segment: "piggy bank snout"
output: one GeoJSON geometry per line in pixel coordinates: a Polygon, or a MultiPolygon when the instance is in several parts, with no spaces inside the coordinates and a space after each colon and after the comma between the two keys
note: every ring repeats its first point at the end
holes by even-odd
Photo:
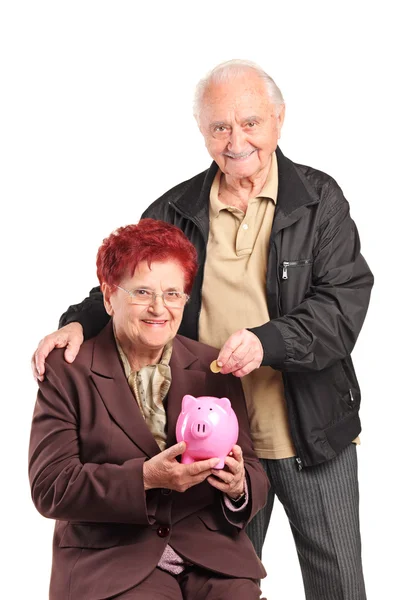
{"type": "Polygon", "coordinates": [[[210,423],[205,420],[201,419],[197,419],[192,423],[191,428],[191,432],[193,437],[196,438],[205,438],[209,436],[211,432],[211,427],[210,423]]]}

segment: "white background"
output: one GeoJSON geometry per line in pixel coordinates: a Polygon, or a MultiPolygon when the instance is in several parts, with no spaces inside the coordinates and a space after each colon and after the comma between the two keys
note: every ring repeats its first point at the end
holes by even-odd
{"type": "MultiPolygon", "coordinates": [[[[280,147],[293,160],[327,171],[339,182],[351,204],[352,214],[358,225],[364,253],[376,277],[370,310],[353,357],[363,391],[362,412],[363,429],[359,460],[364,568],[369,600],[398,597],[398,471],[398,363],[399,199],[397,177],[399,118],[397,21],[393,2],[231,1],[174,2],[94,1],[5,1],[0,8],[1,231],[2,375],[1,449],[2,556],[1,597],[40,600],[47,598],[53,523],[41,517],[31,503],[27,475],[27,445],[36,389],[29,370],[30,356],[40,338],[56,328],[60,314],[72,303],[79,302],[96,283],[95,256],[102,239],[116,227],[136,221],[145,207],[170,187],[206,168],[211,163],[191,114],[193,88],[199,78],[220,61],[239,57],[256,61],[272,75],[281,88],[287,104],[287,116],[280,147]]],[[[302,600],[304,596],[295,549],[284,513],[277,504],[264,550],[264,563],[269,574],[262,587],[269,600],[302,600]]]]}

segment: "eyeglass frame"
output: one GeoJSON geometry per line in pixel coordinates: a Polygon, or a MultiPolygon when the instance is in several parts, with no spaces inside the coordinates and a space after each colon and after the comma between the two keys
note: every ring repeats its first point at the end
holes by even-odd
{"type": "Polygon", "coordinates": [[[133,292],[142,289],[152,294],[151,302],[145,303],[137,303],[132,301],[131,304],[141,306],[150,306],[155,303],[157,297],[161,297],[164,305],[167,308],[182,308],[186,305],[190,298],[190,296],[184,292],[180,292],[176,290],[173,291],[182,294],[186,301],[180,306],[173,306],[166,304],[164,296],[165,292],[163,292],[160,294],[155,293],[153,290],[148,290],[144,288],[136,288],[130,291],[116,284],[114,284],[115,287],[123,291],[129,295],[133,300],[133,292]]]}

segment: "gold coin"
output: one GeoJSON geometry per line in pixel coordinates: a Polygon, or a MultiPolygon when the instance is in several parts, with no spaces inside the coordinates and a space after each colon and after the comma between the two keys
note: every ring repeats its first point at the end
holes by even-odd
{"type": "Polygon", "coordinates": [[[210,365],[210,370],[214,373],[219,373],[221,371],[221,367],[218,366],[216,360],[214,360],[210,365]]]}

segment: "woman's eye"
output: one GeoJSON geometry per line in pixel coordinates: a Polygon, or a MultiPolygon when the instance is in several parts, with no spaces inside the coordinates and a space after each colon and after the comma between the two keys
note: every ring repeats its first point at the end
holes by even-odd
{"type": "Polygon", "coordinates": [[[181,297],[181,293],[177,291],[169,291],[171,292],[167,292],[166,295],[167,298],[179,298],[181,297]]]}
{"type": "Polygon", "coordinates": [[[140,296],[145,297],[149,296],[152,294],[147,290],[142,289],[138,289],[134,291],[134,293],[136,296],[140,296]]]}

